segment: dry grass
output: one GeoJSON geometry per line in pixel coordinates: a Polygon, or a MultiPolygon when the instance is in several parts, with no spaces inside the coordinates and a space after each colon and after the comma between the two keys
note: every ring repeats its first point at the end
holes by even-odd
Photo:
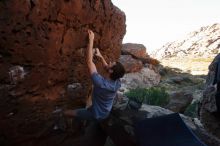
{"type": "Polygon", "coordinates": [[[192,58],[188,57],[186,58],[172,58],[161,60],[162,65],[172,68],[177,68],[183,71],[184,72],[190,73],[194,75],[206,75],[208,72],[208,67],[212,61],[214,59],[210,58],[192,58]]]}
{"type": "Polygon", "coordinates": [[[192,58],[192,62],[206,62],[211,63],[213,59],[214,58],[192,58]]]}

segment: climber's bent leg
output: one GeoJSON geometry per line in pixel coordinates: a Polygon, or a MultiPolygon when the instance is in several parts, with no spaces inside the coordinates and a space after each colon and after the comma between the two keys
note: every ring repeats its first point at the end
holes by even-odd
{"type": "Polygon", "coordinates": [[[69,110],[64,111],[64,115],[70,117],[74,117],[80,120],[94,120],[94,118],[92,113],[89,109],[83,108],[79,108],[81,109],[69,110]]]}

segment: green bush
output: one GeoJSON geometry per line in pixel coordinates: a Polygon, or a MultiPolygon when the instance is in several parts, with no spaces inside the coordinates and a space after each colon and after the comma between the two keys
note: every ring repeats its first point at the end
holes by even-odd
{"type": "Polygon", "coordinates": [[[184,115],[194,118],[198,117],[198,113],[197,115],[198,111],[198,102],[193,102],[193,103],[189,105],[186,109],[184,113],[184,115]]]}
{"type": "Polygon", "coordinates": [[[139,88],[133,89],[125,93],[125,94],[128,98],[137,102],[144,103],[151,105],[164,106],[168,104],[169,100],[169,95],[165,90],[165,88],[157,87],[153,87],[149,88],[139,88]]]}

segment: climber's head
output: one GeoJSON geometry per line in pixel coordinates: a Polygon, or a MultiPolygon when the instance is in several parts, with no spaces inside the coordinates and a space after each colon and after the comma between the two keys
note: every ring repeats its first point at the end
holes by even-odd
{"type": "Polygon", "coordinates": [[[125,70],[123,66],[120,62],[115,62],[111,63],[111,61],[109,64],[108,71],[110,74],[110,79],[112,80],[116,80],[123,77],[125,73],[125,70]]]}

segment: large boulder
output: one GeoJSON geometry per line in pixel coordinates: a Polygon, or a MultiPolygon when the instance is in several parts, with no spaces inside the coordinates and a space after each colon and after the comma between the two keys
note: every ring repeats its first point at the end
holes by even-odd
{"type": "Polygon", "coordinates": [[[190,93],[185,92],[181,91],[183,92],[176,92],[171,94],[170,97],[170,101],[166,107],[168,109],[175,112],[184,113],[184,112],[186,109],[191,103],[193,99],[193,95],[190,93]]]}
{"type": "MultiPolygon", "coordinates": [[[[121,79],[122,81],[122,86],[121,88],[123,92],[124,92],[130,89],[139,88],[137,87],[146,88],[151,87],[159,84],[161,78],[160,74],[156,71],[155,72],[155,68],[149,67],[144,67],[138,72],[125,74],[123,78],[121,79]]],[[[151,66],[150,64],[149,66],[151,66]]]]}
{"type": "Polygon", "coordinates": [[[216,88],[212,85],[215,77],[216,71],[217,60],[220,58],[220,54],[218,54],[214,59],[212,63],[210,64],[209,69],[209,73],[208,73],[206,82],[205,87],[203,94],[203,98],[202,100],[201,107],[200,111],[201,121],[208,130],[219,138],[220,138],[220,119],[217,117],[216,117],[214,113],[215,113],[217,109],[216,105],[215,96],[216,92],[216,88]]]}
{"type": "MultiPolygon", "coordinates": [[[[165,115],[172,114],[173,112],[169,110],[156,106],[147,105],[143,104],[140,109],[133,109],[130,105],[130,101],[125,102],[127,97],[123,97],[126,99],[122,100],[118,100],[114,106],[113,105],[113,110],[108,120],[103,123],[103,127],[106,132],[108,133],[109,137],[110,140],[111,138],[111,143],[113,143],[116,145],[125,144],[130,146],[134,146],[138,145],[137,142],[135,135],[134,127],[137,122],[147,118],[153,118],[165,115]]],[[[203,126],[197,118],[192,119],[192,118],[182,115],[180,115],[183,120],[188,127],[205,143],[209,146],[219,146],[220,144],[220,140],[206,131],[203,126]]]]}
{"type": "Polygon", "coordinates": [[[148,55],[146,51],[146,47],[145,46],[141,44],[127,43],[125,44],[123,44],[121,52],[122,55],[130,55],[135,59],[139,60],[140,61],[144,64],[151,64],[157,66],[155,65],[159,65],[159,61],[156,59],[152,58],[148,55]]]}
{"type": "MultiPolygon", "coordinates": [[[[27,73],[23,80],[16,88],[16,90],[23,90],[23,93],[35,91],[41,93],[46,89],[59,85],[65,86],[67,82],[74,83],[81,83],[84,88],[84,93],[79,94],[78,96],[85,96],[90,85],[88,84],[89,80],[85,63],[85,57],[84,52],[87,45],[87,29],[89,28],[93,30],[95,34],[95,47],[99,47],[105,58],[108,60],[114,61],[119,58],[122,45],[122,40],[125,33],[125,14],[112,4],[112,2],[108,0],[101,1],[97,0],[86,1],[80,0],[54,0],[23,0],[19,1],[11,0],[9,1],[0,1],[0,54],[5,62],[7,62],[7,70],[15,65],[21,65],[27,73]]],[[[52,98],[55,98],[54,94],[52,98]]]]}
{"type": "MultiPolygon", "coordinates": [[[[85,52],[88,41],[88,35],[87,30],[92,29],[95,34],[95,38],[94,47],[98,47],[107,61],[116,61],[120,56],[122,44],[122,40],[126,32],[125,15],[121,10],[114,6],[110,0],[18,0],[1,0],[0,3],[0,102],[0,144],[3,141],[13,143],[8,145],[43,145],[47,143],[47,145],[54,145],[61,144],[55,140],[63,141],[64,138],[58,137],[50,142],[48,140],[50,136],[44,136],[47,138],[36,138],[46,131],[45,129],[52,127],[51,113],[56,107],[69,108],[73,108],[85,106],[85,100],[91,91],[91,84],[85,60],[85,52]],[[73,101],[66,97],[66,89],[69,95],[74,94],[73,101]],[[33,141],[37,139],[37,142],[33,141]]],[[[98,70],[103,74],[105,70],[101,67],[101,63],[96,62],[98,70]]]]}
{"type": "Polygon", "coordinates": [[[145,46],[141,44],[125,43],[127,44],[123,44],[122,49],[122,54],[125,55],[131,55],[136,58],[147,58],[148,55],[147,55],[145,46]]]}
{"type": "Polygon", "coordinates": [[[119,59],[119,62],[122,63],[122,64],[124,67],[126,71],[126,73],[137,72],[141,70],[143,66],[142,62],[139,60],[137,60],[131,57],[133,56],[130,55],[121,55],[119,59]]]}

